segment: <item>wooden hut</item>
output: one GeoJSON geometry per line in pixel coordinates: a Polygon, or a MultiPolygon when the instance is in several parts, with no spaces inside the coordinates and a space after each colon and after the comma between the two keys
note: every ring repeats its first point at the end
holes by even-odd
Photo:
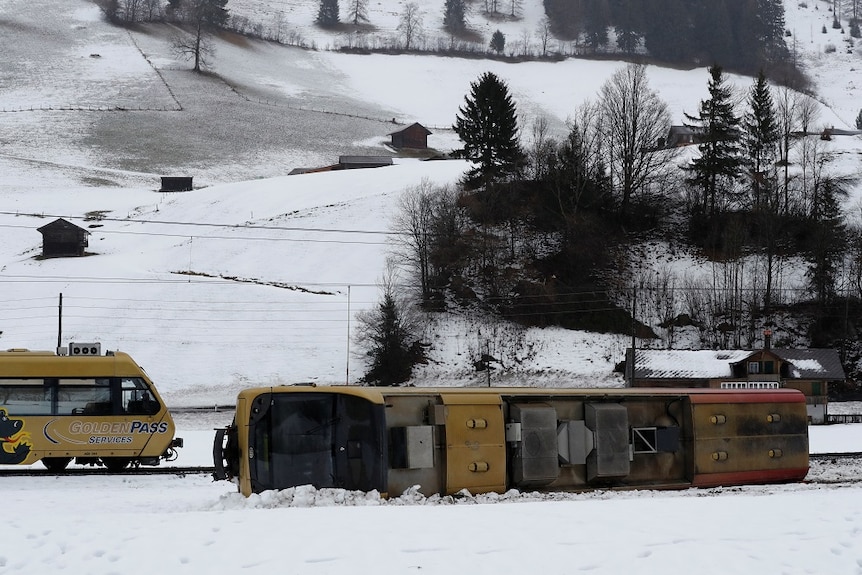
{"type": "Polygon", "coordinates": [[[427,149],[427,138],[432,132],[418,123],[414,123],[402,129],[390,133],[392,147],[399,149],[403,148],[416,149],[427,149]]]}
{"type": "Polygon", "coordinates": [[[164,177],[161,177],[161,185],[160,192],[180,192],[193,190],[193,177],[179,176],[168,176],[164,177]]]}
{"type": "Polygon", "coordinates": [[[83,256],[88,245],[88,237],[90,232],[61,218],[60,218],[37,229],[43,237],[42,257],[66,257],[83,256]]]}

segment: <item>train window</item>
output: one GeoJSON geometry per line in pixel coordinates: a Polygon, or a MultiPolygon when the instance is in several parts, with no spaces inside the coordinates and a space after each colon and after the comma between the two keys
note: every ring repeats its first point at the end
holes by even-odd
{"type": "Polygon", "coordinates": [[[27,380],[5,379],[0,387],[0,402],[10,415],[52,415],[52,390],[42,379],[36,380],[27,380]]]}
{"type": "Polygon", "coordinates": [[[318,488],[333,487],[363,490],[385,490],[387,465],[384,459],[387,448],[383,408],[361,398],[336,394],[288,394],[259,397],[255,402],[262,407],[251,419],[249,429],[253,456],[251,475],[256,490],[279,489],[309,484],[318,488]]]}
{"type": "Polygon", "coordinates": [[[146,383],[140,378],[123,378],[120,385],[122,394],[122,404],[124,413],[139,415],[152,415],[158,412],[160,408],[158,401],[152,396],[146,383]]]}
{"type": "Polygon", "coordinates": [[[82,379],[58,379],[56,414],[78,414],[107,415],[111,414],[111,395],[109,378],[86,378],[82,379]]]}

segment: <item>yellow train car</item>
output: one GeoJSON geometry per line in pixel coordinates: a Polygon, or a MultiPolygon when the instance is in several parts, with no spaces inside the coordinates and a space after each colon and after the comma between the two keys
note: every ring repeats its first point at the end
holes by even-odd
{"type": "Polygon", "coordinates": [[[599,488],[678,488],[801,481],[808,472],[808,433],[805,397],[796,390],[630,389],[446,388],[391,388],[288,386],[247,389],[239,393],[233,424],[217,432],[214,441],[215,478],[234,480],[243,495],[309,484],[318,488],[335,487],[397,495],[415,485],[425,494],[451,494],[467,488],[473,494],[509,490],[575,491],[599,488]]]}
{"type": "Polygon", "coordinates": [[[102,356],[99,344],[88,344],[84,348],[76,347],[77,355],[58,355],[52,352],[16,349],[0,352],[0,464],[30,464],[41,461],[48,470],[61,471],[74,459],[79,464],[103,465],[112,471],[119,471],[130,465],[158,465],[161,459],[169,460],[176,457],[175,448],[182,446],[182,439],[175,437],[175,427],[169,412],[152,382],[140,366],[126,353],[108,351],[102,356]]]}

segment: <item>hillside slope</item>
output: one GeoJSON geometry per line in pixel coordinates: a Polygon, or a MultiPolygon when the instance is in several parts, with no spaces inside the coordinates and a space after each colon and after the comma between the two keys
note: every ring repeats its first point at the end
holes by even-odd
{"type": "MultiPolygon", "coordinates": [[[[150,24],[126,31],[107,24],[90,1],[0,0],[0,70],[5,85],[0,100],[0,219],[5,241],[0,246],[0,347],[54,348],[58,342],[102,340],[104,348],[127,350],[151,373],[173,405],[230,402],[241,386],[302,381],[355,382],[364,370],[364,356],[354,341],[355,312],[375,305],[392,238],[387,224],[402,191],[426,178],[441,185],[456,182],[465,164],[398,159],[394,168],[286,176],[293,168],[334,164],[339,155],[390,154],[387,134],[405,122],[420,121],[433,129],[429,144],[443,152],[458,145],[449,127],[472,81],[488,69],[508,81],[525,126],[538,116],[548,117],[556,134],[564,134],[566,118],[623,63],[573,60],[516,64],[423,56],[363,56],[306,50],[229,36],[217,40],[212,74],[196,75],[170,53],[171,26],[150,24]],[[61,216],[89,230],[89,258],[41,260],[39,226],[61,216]],[[179,194],[156,193],[161,175],[193,175],[196,191],[179,194]],[[59,295],[63,296],[62,333],[58,334],[59,295]]],[[[522,330],[464,315],[442,319],[427,333],[432,361],[416,376],[419,383],[484,385],[489,375],[472,370],[476,357],[490,350],[498,360],[492,382],[552,385],[619,385],[613,366],[622,359],[628,337],[552,330],[522,330]]],[[[817,73],[822,126],[845,126],[854,118],[856,86],[862,86],[858,52],[826,54],[814,34],[804,56],[817,73]]],[[[648,68],[651,84],[667,101],[676,122],[706,95],[707,71],[648,68]]],[[[850,176],[860,172],[860,140],[849,136],[830,143],[838,157],[831,168],[850,176]]],[[[821,14],[808,9],[797,24],[815,30],[821,14]]],[[[751,78],[733,77],[741,91],[750,87],[751,78]]],[[[310,24],[302,24],[309,37],[320,32],[310,24]]]]}

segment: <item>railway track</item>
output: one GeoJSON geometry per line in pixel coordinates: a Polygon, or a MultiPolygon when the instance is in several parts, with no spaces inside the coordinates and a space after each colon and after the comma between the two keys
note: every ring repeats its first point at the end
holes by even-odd
{"type": "Polygon", "coordinates": [[[0,477],[25,476],[36,476],[41,477],[50,476],[65,477],[102,475],[106,476],[167,475],[212,475],[214,468],[210,466],[194,466],[184,467],[175,466],[171,467],[145,467],[131,468],[117,472],[98,467],[88,467],[70,468],[60,472],[52,472],[40,467],[20,469],[0,469],[0,477]]]}
{"type": "MultiPolygon", "coordinates": [[[[810,455],[810,471],[803,483],[815,485],[855,484],[862,483],[862,452],[848,452],[846,453],[822,453],[810,455]]],[[[125,476],[146,475],[213,475],[214,468],[210,466],[188,466],[146,467],[131,468],[118,472],[111,472],[104,468],[86,467],[70,468],[55,474],[37,466],[23,469],[7,468],[0,470],[0,478],[28,476],[39,477],[55,476],[60,477],[104,476],[111,475],[125,476]]]]}

